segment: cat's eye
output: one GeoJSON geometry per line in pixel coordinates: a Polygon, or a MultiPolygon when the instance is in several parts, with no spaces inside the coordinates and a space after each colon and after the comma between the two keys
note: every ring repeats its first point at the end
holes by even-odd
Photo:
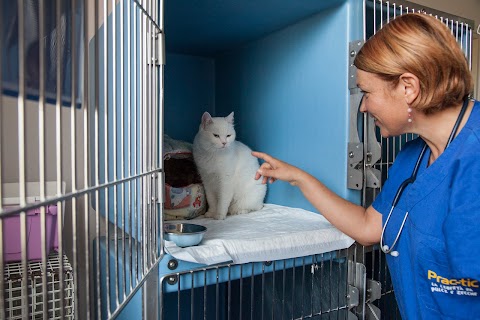
{"type": "Polygon", "coordinates": [[[218,134],[214,134],[213,133],[214,137],[219,138],[219,135],[218,134]]]}
{"type": "Polygon", "coordinates": [[[231,135],[227,135],[227,139],[229,137],[231,137],[231,135]]]}

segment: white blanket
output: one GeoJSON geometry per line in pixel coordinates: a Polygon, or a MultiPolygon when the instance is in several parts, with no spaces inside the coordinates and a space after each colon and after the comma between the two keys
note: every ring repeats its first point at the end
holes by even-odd
{"type": "Polygon", "coordinates": [[[202,242],[196,246],[183,248],[177,247],[172,241],[165,241],[165,246],[167,253],[180,260],[209,265],[230,261],[236,264],[261,261],[269,261],[292,258],[328,252],[349,247],[355,241],[331,225],[322,215],[301,209],[270,204],[266,204],[262,210],[241,215],[229,216],[224,220],[215,220],[206,218],[202,216],[193,220],[183,221],[191,223],[207,226],[207,231],[202,242]]]}

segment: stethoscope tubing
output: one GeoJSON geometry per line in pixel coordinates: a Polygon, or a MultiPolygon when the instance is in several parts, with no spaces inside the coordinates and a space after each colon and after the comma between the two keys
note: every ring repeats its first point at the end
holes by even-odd
{"type": "MultiPolygon", "coordinates": [[[[386,254],[390,254],[393,256],[398,256],[398,251],[393,251],[400,237],[409,214],[409,211],[406,212],[402,222],[395,238],[391,246],[384,244],[384,237],[385,231],[394,209],[398,203],[401,196],[403,192],[409,184],[415,182],[417,174],[424,155],[428,147],[426,143],[425,143],[413,169],[411,176],[401,183],[397,191],[393,200],[391,208],[384,225],[382,229],[381,237],[380,242],[380,247],[382,251],[386,254]]],[[[450,144],[454,138],[458,130],[458,128],[465,113],[468,105],[469,99],[470,98],[466,97],[462,106],[461,110],[453,127],[445,148],[446,149],[450,144]]]]}
{"type": "Polygon", "coordinates": [[[382,230],[382,234],[380,242],[381,250],[386,254],[393,253],[395,247],[397,242],[400,237],[402,231],[408,217],[408,210],[406,213],[403,220],[398,232],[390,248],[388,245],[384,245],[384,233],[389,220],[393,211],[395,207],[393,204],[388,215],[382,230]]]}
{"type": "Polygon", "coordinates": [[[420,165],[427,148],[427,143],[423,147],[421,152],[417,160],[412,174],[409,178],[402,182],[396,194],[392,203],[392,206],[383,227],[380,241],[380,245],[383,252],[387,254],[392,252],[400,236],[407,219],[408,215],[408,210],[406,213],[403,220],[398,232],[391,247],[384,245],[384,236],[385,230],[387,226],[393,211],[399,200],[403,192],[409,184],[414,182],[416,180],[416,176],[418,172],[420,165]]]}

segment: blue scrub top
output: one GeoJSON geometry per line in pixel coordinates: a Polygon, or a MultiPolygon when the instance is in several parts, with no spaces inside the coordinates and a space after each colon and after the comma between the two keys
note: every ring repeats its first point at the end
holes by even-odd
{"type": "MultiPolygon", "coordinates": [[[[480,104],[477,100],[466,124],[449,146],[431,166],[427,167],[430,154],[430,149],[425,153],[415,182],[406,188],[393,212],[385,231],[384,244],[391,246],[407,211],[409,215],[395,249],[399,252],[398,257],[386,255],[398,305],[403,319],[480,319],[480,104]]],[[[422,139],[418,138],[407,143],[397,157],[389,172],[389,176],[381,191],[372,206],[383,215],[383,225],[392,207],[393,199],[401,183],[410,177],[424,143],[422,139]]]]}

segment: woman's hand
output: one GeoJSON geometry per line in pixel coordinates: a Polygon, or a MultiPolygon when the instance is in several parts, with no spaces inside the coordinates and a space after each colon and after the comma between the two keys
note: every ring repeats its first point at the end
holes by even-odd
{"type": "Polygon", "coordinates": [[[301,176],[302,170],[287,163],[277,159],[265,153],[253,151],[252,155],[260,159],[264,160],[256,174],[254,179],[259,180],[263,175],[262,183],[266,184],[267,182],[272,183],[278,180],[286,181],[293,185],[297,185],[297,179],[301,176]]]}

